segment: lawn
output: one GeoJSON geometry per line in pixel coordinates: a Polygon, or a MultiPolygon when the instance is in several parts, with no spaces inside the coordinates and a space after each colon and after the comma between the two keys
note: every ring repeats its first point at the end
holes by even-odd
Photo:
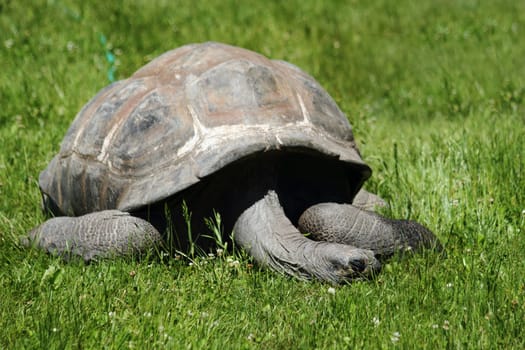
{"type": "Polygon", "coordinates": [[[242,1],[226,0],[189,1],[144,1],[0,0],[0,349],[228,348],[307,349],[400,348],[525,349],[525,24],[525,2],[512,0],[490,1],[408,1],[242,1]],[[317,282],[301,282],[257,268],[242,251],[228,251],[219,256],[199,256],[191,260],[153,257],[139,261],[122,259],[86,265],[77,260],[69,263],[19,245],[19,237],[46,218],[40,211],[39,174],[59,148],[60,142],[76,113],[96,92],[114,80],[125,78],[158,55],[183,44],[212,40],[253,49],[267,56],[290,61],[311,74],[326,88],[349,118],[363,157],[375,171],[366,187],[390,201],[384,215],[421,221],[434,231],[445,247],[446,256],[431,252],[408,258],[393,258],[375,279],[335,287],[317,282]]]}

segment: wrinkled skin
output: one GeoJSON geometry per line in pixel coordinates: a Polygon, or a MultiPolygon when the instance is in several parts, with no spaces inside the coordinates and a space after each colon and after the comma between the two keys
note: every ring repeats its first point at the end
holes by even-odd
{"type": "Polygon", "coordinates": [[[379,271],[380,265],[371,249],[363,249],[350,245],[321,241],[314,241],[304,237],[285,215],[276,192],[270,190],[263,198],[255,203],[242,214],[237,221],[234,228],[236,242],[243,247],[261,264],[268,266],[273,269],[303,279],[315,278],[331,282],[338,283],[351,279],[372,274],[379,271]]]}
{"type": "MultiPolygon", "coordinates": [[[[135,214],[147,219],[163,233],[168,221],[161,213],[164,206],[171,206],[177,213],[182,200],[188,203],[196,227],[215,210],[222,214],[226,234],[232,230],[236,243],[253,256],[255,261],[278,272],[302,279],[316,279],[333,283],[340,283],[375,274],[380,270],[382,260],[399,251],[416,250],[426,247],[439,247],[439,242],[427,228],[413,221],[387,219],[368,210],[384,203],[379,197],[362,190],[354,197],[356,183],[352,183],[351,169],[344,169],[338,162],[319,159],[313,156],[282,156],[278,153],[253,158],[225,168],[200,184],[157,206],[153,206],[135,214]],[[302,234],[307,232],[313,240],[302,234]]],[[[160,234],[145,220],[116,211],[103,211],[76,218],[51,219],[32,231],[28,241],[47,251],[66,256],[79,255],[86,261],[118,255],[127,255],[141,253],[161,244],[160,234]],[[109,224],[108,217],[119,217],[109,224]],[[58,230],[56,220],[62,220],[58,230]]],[[[181,219],[174,217],[176,232],[182,232],[181,219]]]]}
{"type": "Polygon", "coordinates": [[[159,232],[148,222],[142,219],[132,216],[128,213],[116,210],[107,210],[78,217],[58,217],[50,219],[43,224],[30,231],[27,238],[22,239],[23,245],[30,245],[34,243],[40,248],[49,253],[62,255],[67,260],[73,256],[79,256],[86,262],[100,258],[109,258],[124,255],[139,255],[152,248],[159,246],[162,242],[162,238],[159,232]]]}

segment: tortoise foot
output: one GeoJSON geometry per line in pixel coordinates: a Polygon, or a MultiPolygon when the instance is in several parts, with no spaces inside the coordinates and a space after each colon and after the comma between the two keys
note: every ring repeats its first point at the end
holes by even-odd
{"type": "Polygon", "coordinates": [[[304,258],[306,262],[304,268],[308,274],[322,280],[326,280],[335,283],[341,283],[361,278],[366,278],[371,277],[380,271],[381,265],[374,255],[373,251],[365,249],[356,248],[348,245],[323,242],[313,242],[311,248],[306,248],[299,257],[304,258]]]}

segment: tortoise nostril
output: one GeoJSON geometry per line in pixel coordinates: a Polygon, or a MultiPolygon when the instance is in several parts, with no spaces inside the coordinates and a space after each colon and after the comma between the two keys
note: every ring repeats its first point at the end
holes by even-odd
{"type": "Polygon", "coordinates": [[[349,262],[349,264],[354,272],[362,272],[365,270],[367,265],[365,260],[363,259],[354,259],[349,262]]]}

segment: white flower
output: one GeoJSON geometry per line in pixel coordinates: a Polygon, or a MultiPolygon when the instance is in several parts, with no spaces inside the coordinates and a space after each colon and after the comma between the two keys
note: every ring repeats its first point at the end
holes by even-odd
{"type": "Polygon", "coordinates": [[[453,283],[450,283],[450,282],[446,284],[447,289],[448,288],[452,288],[453,287],[453,283]]]}
{"type": "Polygon", "coordinates": [[[400,337],[400,333],[398,332],[394,332],[391,337],[391,341],[395,343],[399,341],[400,337]]]}
{"type": "Polygon", "coordinates": [[[327,291],[329,294],[334,295],[335,295],[336,291],[335,288],[331,287],[329,287],[327,291]]]}
{"type": "Polygon", "coordinates": [[[372,321],[375,327],[378,327],[380,323],[380,321],[378,317],[373,317],[372,321]]]}
{"type": "Polygon", "coordinates": [[[231,267],[238,267],[240,264],[238,260],[233,260],[232,258],[232,261],[231,261],[227,264],[231,267]]]}
{"type": "Polygon", "coordinates": [[[74,51],[77,47],[75,43],[71,41],[68,41],[66,45],[68,51],[74,51]]]}
{"type": "Polygon", "coordinates": [[[14,40],[12,39],[8,39],[4,41],[4,46],[8,49],[10,49],[14,44],[14,40]]]}

